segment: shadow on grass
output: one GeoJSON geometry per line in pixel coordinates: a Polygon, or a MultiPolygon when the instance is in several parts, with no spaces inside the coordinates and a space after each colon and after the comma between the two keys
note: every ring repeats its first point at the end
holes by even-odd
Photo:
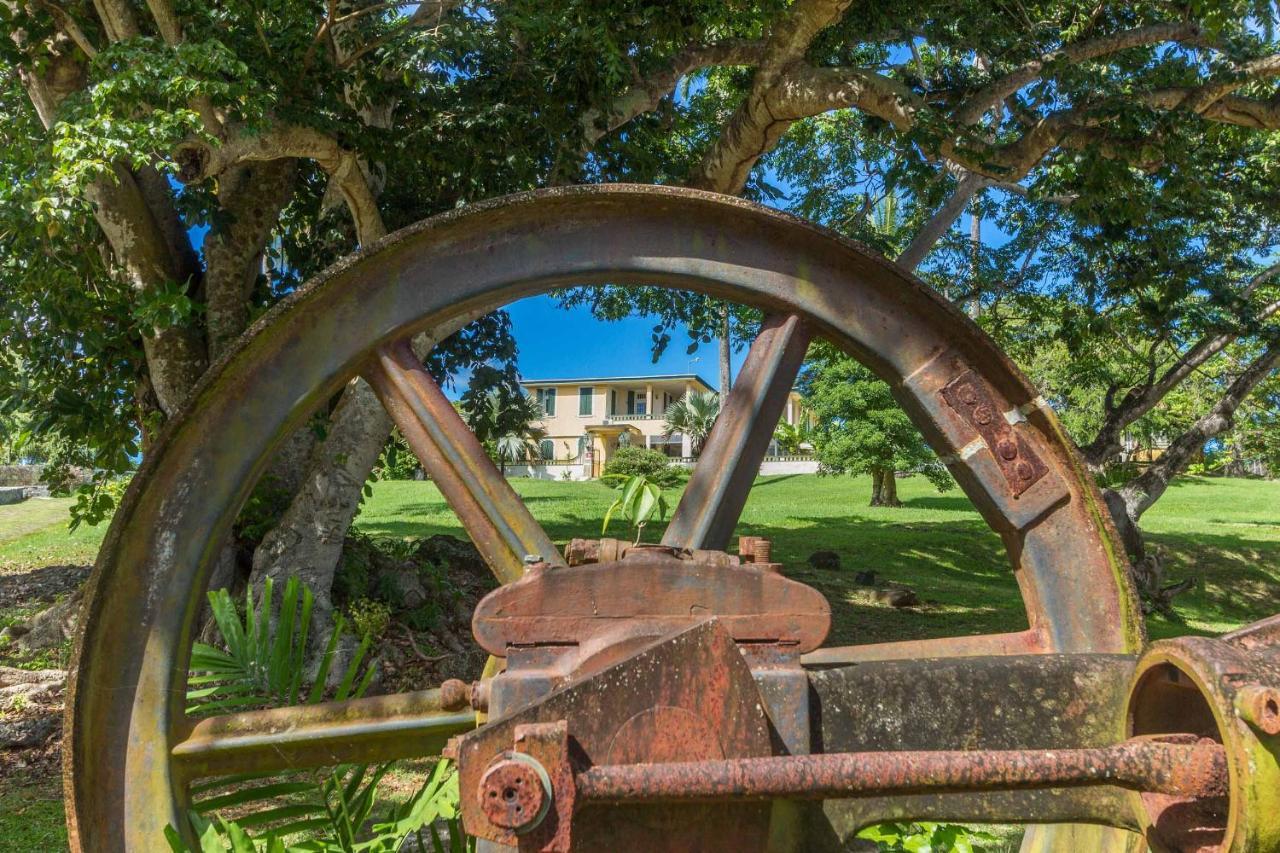
{"type": "Polygon", "coordinates": [[[1162,549],[1166,565],[1166,583],[1175,583],[1192,576],[1198,580],[1197,586],[1173,599],[1173,608],[1183,624],[1156,616],[1147,621],[1152,638],[1175,636],[1180,633],[1218,633],[1280,612],[1280,542],[1252,539],[1248,537],[1202,533],[1190,534],[1152,533],[1147,536],[1148,542],[1162,549]]]}
{"type": "MultiPolygon", "coordinates": [[[[770,537],[775,560],[783,563],[787,575],[818,588],[833,605],[833,628],[829,643],[863,643],[1025,629],[1025,608],[1001,540],[980,519],[957,517],[972,510],[965,496],[915,496],[907,502],[908,508],[946,512],[949,518],[938,520],[909,516],[898,520],[851,515],[789,514],[766,521],[740,523],[737,533],[770,537]],[[909,585],[927,604],[919,609],[898,610],[875,603],[868,588],[856,584],[854,576],[865,569],[877,572],[877,581],[909,585]],[[810,553],[831,549],[841,557],[841,570],[815,570],[806,563],[810,553]]],[[[1195,575],[1201,584],[1175,599],[1174,607],[1181,623],[1156,616],[1148,620],[1152,638],[1223,631],[1280,612],[1280,541],[1254,538],[1250,527],[1241,527],[1241,535],[1149,533],[1149,541],[1165,549],[1169,584],[1195,575]]],[[[586,499],[573,495],[528,496],[527,503],[553,540],[562,544],[575,537],[598,538],[606,493],[586,499]]],[[[372,536],[419,537],[439,533],[464,535],[442,501],[412,501],[396,508],[397,519],[359,525],[372,536]]],[[[616,520],[606,535],[629,539],[631,532],[626,524],[616,520]]],[[[647,526],[644,541],[660,540],[666,524],[647,526]]],[[[755,484],[756,488],[780,481],[781,477],[755,484]]]]}

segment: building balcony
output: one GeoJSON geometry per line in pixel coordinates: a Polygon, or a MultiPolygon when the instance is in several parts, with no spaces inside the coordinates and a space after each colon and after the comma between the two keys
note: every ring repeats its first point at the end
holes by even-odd
{"type": "Polygon", "coordinates": [[[615,421],[622,422],[659,420],[663,416],[652,414],[611,414],[606,416],[606,421],[615,421]]]}

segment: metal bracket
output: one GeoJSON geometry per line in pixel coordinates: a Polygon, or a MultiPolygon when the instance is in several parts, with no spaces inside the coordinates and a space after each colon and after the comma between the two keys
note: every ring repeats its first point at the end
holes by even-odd
{"type": "Polygon", "coordinates": [[[999,466],[1013,496],[1018,497],[1048,473],[1048,467],[1033,450],[1028,442],[1016,432],[1001,410],[984,380],[970,369],[948,383],[941,391],[943,397],[980,435],[999,466]]]}

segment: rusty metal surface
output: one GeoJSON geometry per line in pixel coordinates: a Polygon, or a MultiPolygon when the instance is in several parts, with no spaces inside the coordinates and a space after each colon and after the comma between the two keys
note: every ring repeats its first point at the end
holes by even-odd
{"type": "MultiPolygon", "coordinates": [[[[475,791],[485,772],[511,749],[516,733],[529,724],[564,721],[571,738],[564,748],[580,767],[614,760],[663,761],[680,754],[722,758],[771,755],[769,725],[747,665],[728,632],[714,620],[708,620],[643,650],[613,666],[565,686],[540,703],[497,720],[459,740],[457,750],[461,791],[475,791]]],[[[604,806],[580,810],[573,820],[573,850],[759,851],[767,835],[769,808],[759,805],[720,807],[677,805],[653,809],[629,809],[604,806]]],[[[490,823],[473,799],[463,798],[462,814],[467,831],[489,840],[517,847],[522,839],[490,823]]],[[[520,848],[555,850],[563,848],[542,846],[569,827],[535,829],[536,839],[520,848]]],[[[556,762],[544,753],[536,756],[554,777],[556,762]]]]}
{"type": "MultiPolygon", "coordinates": [[[[863,662],[856,665],[809,671],[813,697],[813,751],[826,753],[876,751],[1056,749],[1102,747],[1126,740],[1125,707],[1137,658],[1125,655],[1050,655],[1025,653],[947,658],[914,658],[863,662]]],[[[895,797],[830,800],[822,806],[826,816],[821,838],[809,837],[807,850],[838,851],[866,824],[910,814],[927,821],[1022,822],[1031,814],[1041,821],[1072,821],[1107,812],[1137,831],[1141,815],[1128,794],[1118,788],[1100,787],[1042,791],[907,795],[895,797]]]]}
{"type": "Polygon", "coordinates": [[[171,749],[183,778],[192,779],[204,776],[318,767],[353,761],[374,762],[415,755],[436,755],[450,736],[475,728],[475,714],[469,709],[446,709],[440,690],[432,690],[299,707],[244,712],[198,719],[171,749]]]}
{"type": "MultiPolygon", "coordinates": [[[[1019,497],[1048,472],[1047,467],[1030,447],[1029,443],[1016,432],[984,380],[973,371],[969,370],[952,380],[941,391],[943,397],[979,434],[1004,476],[1009,490],[1013,497],[1019,497]]],[[[968,446],[960,452],[970,452],[968,446]]]]}
{"type": "Polygon", "coordinates": [[[503,657],[511,646],[576,645],[588,656],[601,649],[631,644],[637,637],[646,643],[714,615],[734,639],[792,645],[798,655],[819,647],[830,627],[830,607],[823,596],[811,587],[754,566],[718,566],[639,552],[618,562],[541,570],[491,592],[478,604],[473,619],[473,632],[482,649],[503,657]]]}
{"type": "Polygon", "coordinates": [[[500,582],[516,581],[523,573],[526,556],[535,555],[550,563],[564,563],[561,554],[486,453],[476,437],[413,352],[407,339],[381,348],[363,374],[438,489],[450,505],[480,553],[500,582]]]}
{"type": "MultiPolygon", "coordinates": [[[[1063,788],[1081,786],[1112,785],[1133,790],[1193,797],[1217,797],[1225,793],[1227,768],[1223,747],[1216,743],[1181,744],[1139,739],[1107,747],[1088,749],[993,751],[866,752],[728,760],[689,761],[650,765],[632,764],[592,767],[575,777],[577,801],[625,804],[792,799],[827,799],[924,793],[1063,788]]],[[[1103,824],[1116,817],[1110,813],[1092,816],[1103,824]]]]}
{"type": "Polygon", "coordinates": [[[535,758],[514,752],[505,754],[488,768],[481,779],[476,796],[481,811],[491,825],[516,834],[522,834],[538,826],[543,820],[551,805],[551,782],[547,771],[535,758]]]}
{"type": "Polygon", "coordinates": [[[1208,737],[1224,744],[1231,795],[1221,803],[1188,803],[1179,798],[1147,793],[1139,798],[1148,816],[1147,836],[1153,845],[1185,850],[1266,851],[1280,849],[1280,736],[1267,731],[1265,717],[1256,720],[1253,702],[1280,689],[1280,657],[1275,646],[1267,642],[1240,644],[1240,637],[1272,637],[1273,620],[1266,620],[1222,638],[1190,637],[1154,642],[1137,667],[1126,715],[1133,735],[1180,734],[1191,737],[1208,737]]]}
{"type": "Polygon", "coordinates": [[[687,548],[724,549],[728,545],[804,359],[813,332],[799,315],[768,315],[756,340],[752,343],[736,382],[724,397],[720,411],[662,540],[663,544],[687,548]]]}
{"type": "Polygon", "coordinates": [[[90,584],[68,704],[66,775],[69,827],[72,849],[149,849],[167,824],[183,826],[184,790],[169,751],[186,727],[182,703],[189,646],[214,553],[279,441],[370,363],[378,348],[424,329],[443,330],[489,308],[558,286],[608,281],[683,287],[741,301],[781,315],[796,314],[890,382],[905,409],[939,454],[955,455],[973,439],[973,430],[936,392],[966,370],[977,370],[1005,409],[1027,413],[1016,429],[1049,472],[1015,500],[998,465],[981,453],[952,464],[960,484],[1006,541],[1039,651],[1132,652],[1142,641],[1141,623],[1120,552],[1096,490],[1047,407],[1036,406],[1034,391],[985,335],[933,291],[866,249],[811,225],[752,204],[688,190],[645,187],[564,188],[471,206],[398,232],[328,271],[278,305],[199,383],[185,412],[171,421],[139,471],[112,522],[90,584]]]}

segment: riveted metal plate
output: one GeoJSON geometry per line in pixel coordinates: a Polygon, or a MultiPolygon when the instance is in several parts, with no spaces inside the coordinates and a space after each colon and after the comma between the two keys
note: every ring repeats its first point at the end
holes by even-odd
{"type": "Polygon", "coordinates": [[[1014,497],[1019,496],[1038,481],[1048,472],[1048,468],[1023,437],[1019,435],[1010,423],[984,380],[972,370],[968,370],[948,383],[941,392],[946,402],[962,416],[980,435],[998,464],[1014,497]]]}

